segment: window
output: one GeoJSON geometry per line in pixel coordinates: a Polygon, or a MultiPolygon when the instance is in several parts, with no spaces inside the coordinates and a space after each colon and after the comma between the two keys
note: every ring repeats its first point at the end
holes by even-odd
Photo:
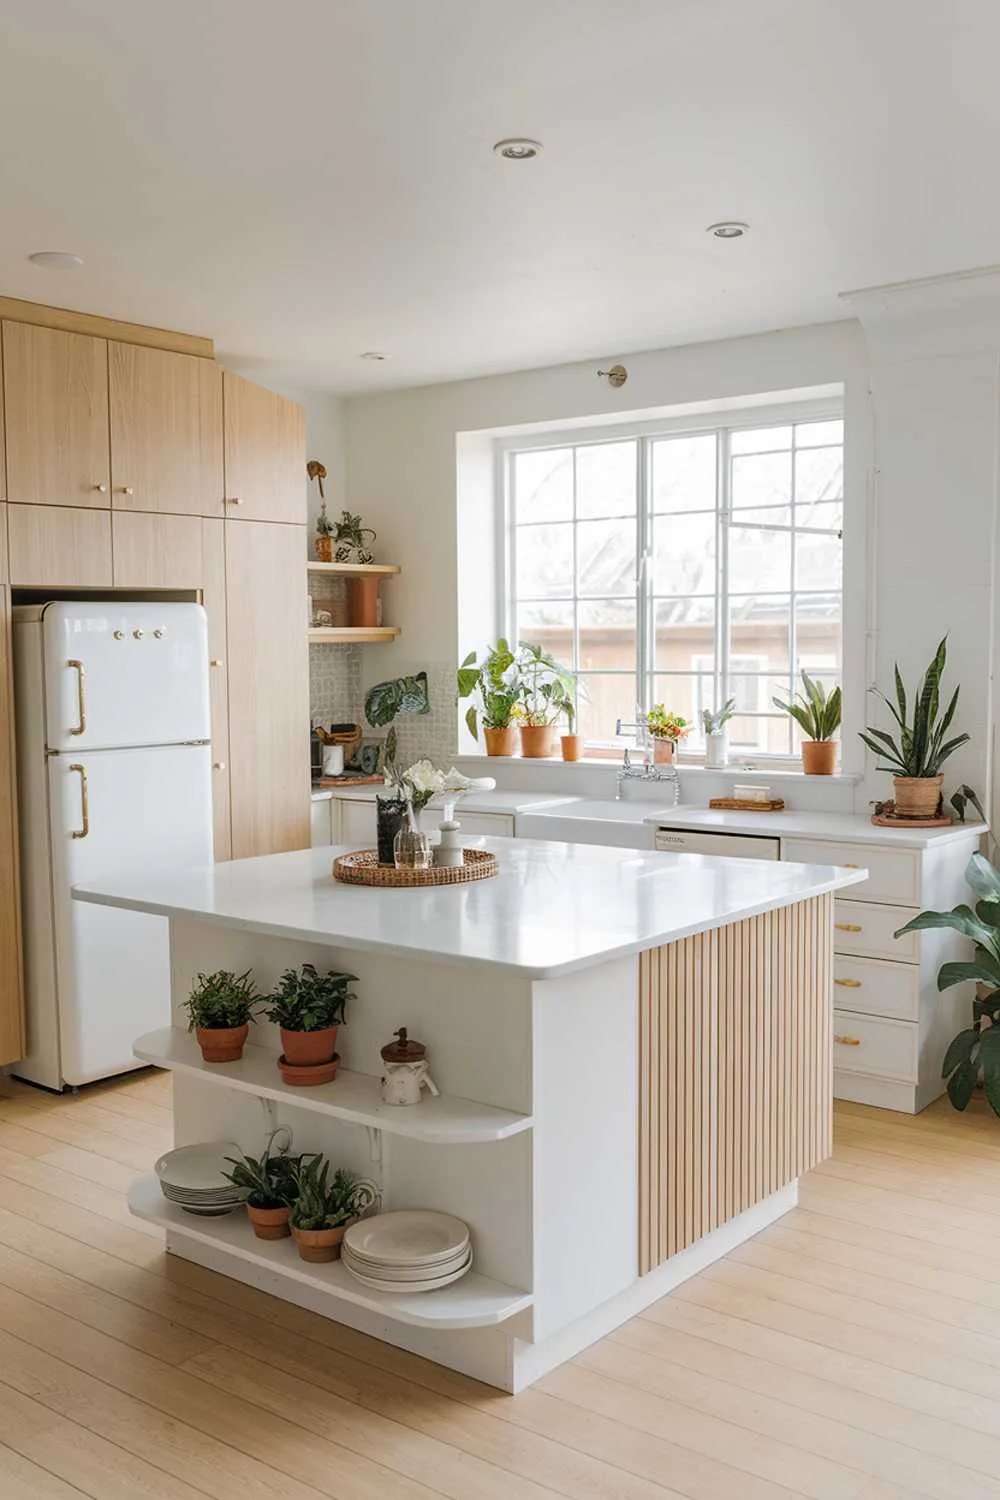
{"type": "Polygon", "coordinates": [[[738,711],[728,727],[733,748],[757,755],[791,755],[802,737],[795,724],[773,707],[773,697],[794,693],[802,667],[830,688],[841,676],[843,473],[843,421],[825,412],[780,422],[757,411],[752,418],[700,430],[662,430],[505,449],[508,508],[508,635],[538,643],[572,669],[578,686],[580,731],[593,749],[613,747],[616,720],[634,721],[637,707],[660,702],[695,722],[686,750],[704,750],[700,712],[734,696],[738,711]]]}

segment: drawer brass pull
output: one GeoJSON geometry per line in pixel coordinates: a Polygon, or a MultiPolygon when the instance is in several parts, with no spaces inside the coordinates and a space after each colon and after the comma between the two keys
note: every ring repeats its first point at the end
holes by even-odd
{"type": "Polygon", "coordinates": [[[862,868],[859,864],[850,862],[844,862],[841,868],[856,869],[862,868]]]}
{"type": "Polygon", "coordinates": [[[856,979],[846,978],[834,978],[835,985],[850,988],[861,988],[862,982],[856,979]]]}
{"type": "Polygon", "coordinates": [[[849,923],[835,923],[835,930],[850,933],[860,933],[864,930],[861,925],[849,923]]]}
{"type": "Polygon", "coordinates": [[[850,1036],[834,1034],[834,1042],[840,1045],[855,1047],[861,1045],[860,1038],[850,1036]]]}

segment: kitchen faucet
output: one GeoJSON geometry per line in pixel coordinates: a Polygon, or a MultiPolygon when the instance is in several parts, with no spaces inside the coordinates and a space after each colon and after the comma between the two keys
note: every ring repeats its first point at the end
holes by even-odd
{"type": "Polygon", "coordinates": [[[670,783],[672,790],[671,805],[677,806],[680,799],[680,785],[677,771],[673,764],[656,764],[652,737],[649,732],[646,718],[637,705],[637,722],[630,724],[618,719],[616,723],[616,735],[621,736],[624,731],[635,730],[637,745],[642,751],[642,765],[633,764],[629,747],[624,750],[623,762],[617,773],[616,784],[616,800],[623,800],[624,784],[630,780],[657,783],[670,783]]]}

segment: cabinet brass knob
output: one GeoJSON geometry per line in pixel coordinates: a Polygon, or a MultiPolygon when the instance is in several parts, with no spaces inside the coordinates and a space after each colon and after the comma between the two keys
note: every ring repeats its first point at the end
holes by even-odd
{"type": "Polygon", "coordinates": [[[93,490],[100,493],[106,493],[108,488],[107,484],[99,482],[92,485],[93,490]]]}
{"type": "Polygon", "coordinates": [[[844,1035],[834,1034],[834,1041],[836,1044],[853,1047],[860,1046],[861,1044],[860,1038],[844,1035]]]}
{"type": "Polygon", "coordinates": [[[133,638],[140,641],[143,637],[144,632],[139,628],[132,630],[133,638]]]}
{"type": "Polygon", "coordinates": [[[213,769],[218,771],[222,771],[226,769],[226,762],[221,761],[213,763],[213,769]]]}
{"type": "Polygon", "coordinates": [[[214,668],[218,668],[222,667],[223,663],[222,659],[214,658],[210,660],[210,666],[214,668]]]}
{"type": "Polygon", "coordinates": [[[118,493],[128,496],[132,496],[134,493],[133,487],[123,486],[118,488],[118,493]]]}
{"type": "Polygon", "coordinates": [[[242,503],[240,498],[236,497],[228,497],[225,501],[226,504],[237,506],[242,503]]]}

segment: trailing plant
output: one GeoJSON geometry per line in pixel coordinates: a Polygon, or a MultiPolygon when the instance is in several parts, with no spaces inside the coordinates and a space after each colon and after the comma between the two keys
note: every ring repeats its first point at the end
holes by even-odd
{"type": "Polygon", "coordinates": [[[899,777],[925,779],[937,776],[944,761],[970,738],[966,732],[945,740],[955,714],[960,690],[957,686],[944,712],[940,715],[940,685],[946,662],[946,636],[939,643],[934,657],[920,680],[913,698],[911,714],[899,667],[895,666],[896,702],[878,693],[891,712],[898,728],[898,735],[869,726],[859,734],[866,746],[878,757],[889,763],[875,767],[899,777]]]}
{"type": "Polygon", "coordinates": [[[231,971],[220,970],[210,974],[198,973],[196,983],[183,1007],[187,1011],[189,1019],[188,1030],[192,1031],[198,1028],[209,1030],[234,1029],[251,1022],[259,997],[249,970],[238,976],[231,971]]]}
{"type": "Polygon", "coordinates": [[[965,877],[978,898],[974,911],[967,905],[960,905],[948,912],[924,911],[897,931],[895,936],[928,929],[951,929],[972,940],[975,946],[973,961],[954,961],[943,964],[936,979],[941,992],[967,980],[988,987],[988,993],[972,1001],[972,1026],[958,1033],[947,1049],[942,1068],[950,1101],[957,1110],[966,1109],[981,1072],[987,1100],[996,1115],[1000,1116],[1000,871],[980,853],[971,856],[965,877]]]}
{"type": "Polygon", "coordinates": [[[333,523],[334,559],[338,562],[354,561],[363,565],[372,564],[373,556],[370,548],[377,535],[375,531],[362,525],[360,515],[353,515],[345,508],[338,522],[333,523]]]}
{"type": "Polygon", "coordinates": [[[365,714],[369,724],[375,727],[385,727],[391,724],[398,714],[426,714],[430,712],[426,672],[422,671],[408,676],[403,676],[376,684],[368,692],[365,699],[365,714]]]}
{"type": "Polygon", "coordinates": [[[788,715],[800,726],[809,741],[827,741],[833,738],[841,723],[842,695],[840,686],[835,686],[828,696],[822,683],[814,680],[803,670],[801,674],[804,692],[797,692],[791,702],[786,702],[775,696],[772,700],[775,706],[788,715]]]}
{"type": "Polygon", "coordinates": [[[233,1185],[245,1192],[247,1203],[252,1207],[265,1210],[287,1207],[295,1201],[297,1190],[297,1174],[302,1160],[301,1156],[291,1154],[286,1150],[272,1152],[270,1139],[260,1158],[241,1153],[239,1158],[225,1158],[234,1170],[222,1173],[233,1185]]]}
{"type": "Polygon", "coordinates": [[[268,1019],[287,1031],[308,1032],[323,1030],[343,1023],[347,1001],[357,998],[347,989],[357,976],[330,971],[324,975],[320,975],[312,963],[304,963],[299,970],[292,968],[282,973],[278,986],[265,1001],[264,1012],[268,1019]]]}
{"type": "Polygon", "coordinates": [[[379,1190],[373,1182],[359,1178],[347,1169],[338,1168],[330,1178],[331,1163],[320,1154],[301,1160],[295,1174],[295,1197],[290,1216],[292,1226],[300,1230],[320,1230],[347,1227],[378,1202],[379,1190]]]}
{"type": "Polygon", "coordinates": [[[690,734],[692,726],[684,717],[666,709],[661,702],[649,710],[646,716],[646,726],[652,736],[657,739],[667,739],[676,744],[690,734]]]}
{"type": "MultiPolygon", "coordinates": [[[[481,662],[473,649],[459,666],[457,674],[458,697],[460,701],[479,693],[482,726],[488,730],[510,728],[519,699],[519,687],[514,667],[515,657],[506,638],[500,637],[495,644],[488,647],[481,662]]],[[[479,720],[476,705],[472,704],[465,713],[465,722],[474,738],[478,739],[479,720]]]]}
{"type": "Polygon", "coordinates": [[[722,733],[726,725],[734,715],[736,699],[731,697],[717,710],[706,709],[702,710],[702,719],[705,735],[714,735],[722,733]]]}
{"type": "Polygon", "coordinates": [[[527,727],[546,727],[555,724],[561,716],[574,710],[574,680],[572,674],[539,646],[521,642],[518,647],[514,665],[518,690],[516,717],[527,727]]]}

